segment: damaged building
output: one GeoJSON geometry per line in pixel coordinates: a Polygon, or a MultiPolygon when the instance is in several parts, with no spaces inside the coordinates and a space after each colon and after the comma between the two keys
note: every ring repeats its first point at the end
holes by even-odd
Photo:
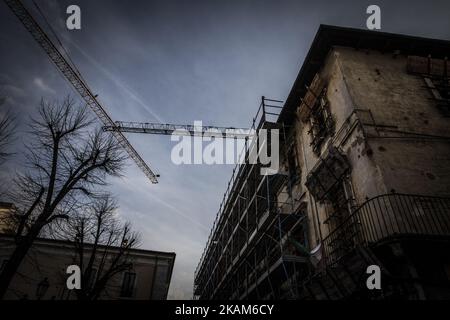
{"type": "Polygon", "coordinates": [[[256,129],[277,127],[280,131],[280,171],[274,175],[260,175],[260,165],[242,164],[235,168],[195,274],[194,297],[201,299],[385,299],[393,298],[418,299],[450,298],[450,63],[450,42],[416,37],[321,25],[285,104],[264,99],[252,126],[256,129]],[[366,268],[376,264],[381,270],[381,290],[368,290],[366,268]]]}

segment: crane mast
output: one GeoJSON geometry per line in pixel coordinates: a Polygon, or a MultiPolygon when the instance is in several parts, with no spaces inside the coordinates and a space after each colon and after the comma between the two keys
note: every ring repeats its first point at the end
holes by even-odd
{"type": "MultiPolygon", "coordinates": [[[[61,52],[55,46],[48,36],[35,20],[29,12],[19,0],[4,0],[7,5],[37,42],[42,47],[49,57],[59,70],[81,96],[85,102],[101,121],[104,126],[110,127],[114,128],[116,126],[114,122],[97,99],[79,73],[65,58],[61,52]]],[[[149,179],[153,183],[158,183],[157,179],[158,175],[154,173],[137,152],[120,130],[111,130],[111,132],[121,146],[134,161],[149,179]]]]}

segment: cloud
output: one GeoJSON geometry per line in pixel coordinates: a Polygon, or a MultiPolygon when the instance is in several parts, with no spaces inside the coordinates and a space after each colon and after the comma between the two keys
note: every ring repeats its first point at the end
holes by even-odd
{"type": "Polygon", "coordinates": [[[36,77],[35,79],[34,77],[33,83],[34,85],[44,92],[52,94],[56,94],[56,91],[46,84],[42,78],[36,77]]]}
{"type": "Polygon", "coordinates": [[[157,121],[161,123],[165,122],[151,107],[147,105],[139,95],[134,90],[117,78],[114,74],[104,67],[95,59],[89,54],[68,37],[65,37],[66,42],[67,41],[81,53],[89,62],[106,76],[111,81],[119,88],[128,94],[129,98],[134,101],[147,112],[157,121]]]}
{"type": "Polygon", "coordinates": [[[13,84],[14,80],[8,74],[4,73],[0,73],[0,95],[4,96],[7,98],[9,98],[13,96],[16,97],[24,97],[25,95],[25,91],[20,87],[13,84]]]}

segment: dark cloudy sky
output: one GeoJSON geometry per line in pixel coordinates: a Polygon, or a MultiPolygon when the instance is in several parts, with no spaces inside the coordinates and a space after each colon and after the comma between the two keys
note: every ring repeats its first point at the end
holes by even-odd
{"type": "MultiPolygon", "coordinates": [[[[247,127],[256,111],[261,95],[285,100],[320,23],[365,28],[365,10],[369,4],[378,4],[382,10],[382,31],[408,34],[435,38],[450,39],[450,1],[292,1],[169,0],[161,1],[98,1],[53,1],[35,0],[47,17],[83,75],[114,120],[149,121],[190,124],[195,120],[220,126],[247,127]],[[80,5],[82,13],[82,31],[65,30],[65,8],[71,4],[80,5]]],[[[131,220],[144,237],[142,248],[175,252],[177,256],[169,298],[190,298],[192,294],[193,273],[200,256],[231,172],[232,166],[175,166],[170,159],[170,151],[174,144],[168,136],[128,135],[131,142],[153,169],[161,174],[160,183],[153,186],[131,162],[124,177],[111,181],[111,189],[119,198],[120,214],[124,219],[131,220]]],[[[6,107],[12,109],[17,116],[19,134],[14,146],[18,152],[17,159],[0,170],[1,184],[7,183],[21,162],[20,147],[26,139],[26,124],[41,97],[48,99],[62,98],[69,93],[75,94],[36,43],[2,1],[0,1],[0,91],[8,96],[6,107]]],[[[25,4],[37,16],[33,1],[25,0],[25,4]]]]}

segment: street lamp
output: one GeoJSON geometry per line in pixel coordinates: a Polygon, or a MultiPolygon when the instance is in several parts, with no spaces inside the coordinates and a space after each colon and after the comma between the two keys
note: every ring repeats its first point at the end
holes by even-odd
{"type": "Polygon", "coordinates": [[[49,287],[49,282],[47,277],[46,277],[38,284],[36,292],[37,299],[39,300],[44,296],[47,291],[49,287]]]}

